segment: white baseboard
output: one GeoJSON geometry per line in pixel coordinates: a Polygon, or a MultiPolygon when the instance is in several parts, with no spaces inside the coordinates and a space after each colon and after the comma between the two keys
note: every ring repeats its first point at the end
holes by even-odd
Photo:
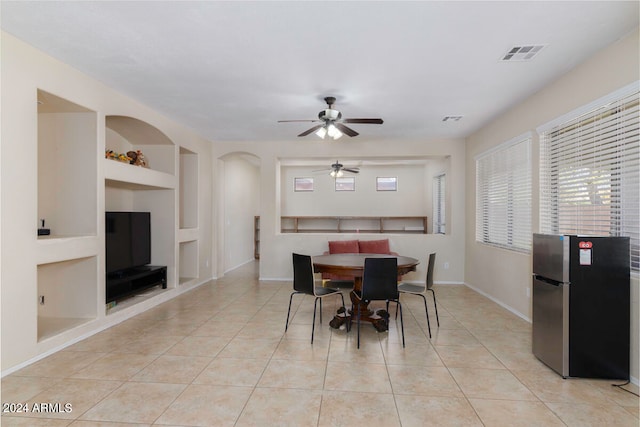
{"type": "Polygon", "coordinates": [[[501,301],[468,283],[465,282],[465,286],[466,286],[489,299],[519,317],[528,322],[528,323],[532,323],[531,319],[517,310],[504,303],[501,301]]]}

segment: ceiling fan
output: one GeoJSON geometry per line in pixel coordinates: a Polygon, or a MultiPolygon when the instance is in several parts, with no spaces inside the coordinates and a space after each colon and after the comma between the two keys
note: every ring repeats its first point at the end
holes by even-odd
{"type": "Polygon", "coordinates": [[[346,167],[337,160],[336,162],[329,167],[331,168],[326,169],[322,169],[314,171],[315,172],[330,170],[330,176],[335,178],[338,177],[342,177],[344,174],[344,172],[347,172],[355,174],[359,174],[359,168],[355,167],[346,167]]]}
{"type": "Polygon", "coordinates": [[[327,135],[335,140],[339,138],[344,134],[354,137],[360,134],[343,123],[356,124],[383,124],[382,118],[348,118],[342,119],[342,114],[340,111],[333,109],[333,104],[337,101],[335,97],[328,96],[324,98],[328,108],[323,110],[318,113],[318,119],[304,120],[281,120],[277,123],[294,122],[318,122],[321,123],[299,134],[298,137],[302,137],[314,132],[323,140],[327,135]]]}

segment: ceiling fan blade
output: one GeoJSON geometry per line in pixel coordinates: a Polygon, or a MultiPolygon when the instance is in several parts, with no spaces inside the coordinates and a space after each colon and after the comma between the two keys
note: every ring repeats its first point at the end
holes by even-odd
{"type": "Polygon", "coordinates": [[[310,119],[308,120],[279,120],[278,123],[296,122],[320,122],[320,120],[314,119],[310,119]]]}
{"type": "Polygon", "coordinates": [[[359,135],[359,133],[352,129],[346,126],[341,123],[334,123],[334,124],[340,131],[349,136],[352,137],[359,135]]]}
{"type": "Polygon", "coordinates": [[[298,137],[302,137],[314,132],[320,128],[324,126],[324,124],[319,124],[321,125],[317,125],[298,135],[298,137]]]}
{"type": "Polygon", "coordinates": [[[383,120],[379,118],[355,118],[351,119],[345,119],[341,121],[344,123],[367,124],[383,124],[383,120]]]}
{"type": "Polygon", "coordinates": [[[357,168],[343,168],[342,170],[352,173],[356,174],[359,173],[359,169],[357,168]]]}

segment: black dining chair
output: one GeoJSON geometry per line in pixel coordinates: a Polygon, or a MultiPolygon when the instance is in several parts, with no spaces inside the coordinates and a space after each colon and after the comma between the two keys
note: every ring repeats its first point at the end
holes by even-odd
{"type": "Polygon", "coordinates": [[[428,266],[425,285],[420,285],[405,283],[398,284],[398,289],[400,293],[416,295],[422,297],[424,303],[429,333],[429,338],[431,338],[431,330],[426,297],[427,291],[432,293],[438,328],[439,326],[439,320],[435,292],[433,289],[433,275],[436,256],[436,253],[431,253],[428,258],[428,266]]]}
{"type": "Polygon", "coordinates": [[[312,328],[311,342],[313,345],[317,304],[320,300],[320,312],[319,323],[322,324],[322,298],[332,295],[337,295],[341,298],[343,308],[345,304],[343,295],[340,290],[328,287],[316,286],[313,269],[312,259],[311,256],[293,253],[293,273],[294,271],[293,286],[294,292],[291,293],[290,298],[285,329],[285,334],[288,328],[292,299],[295,294],[304,294],[314,296],[314,310],[312,328]]]}
{"type": "MultiPolygon", "coordinates": [[[[388,314],[389,302],[395,302],[400,311],[400,317],[403,347],[405,347],[405,342],[402,311],[402,306],[399,299],[399,293],[397,285],[397,258],[393,257],[386,258],[366,258],[365,260],[362,283],[362,289],[360,295],[356,295],[362,300],[367,301],[372,301],[381,300],[386,302],[386,308],[388,314]]],[[[352,305],[352,314],[355,309],[356,314],[357,328],[357,346],[360,347],[360,336],[361,304],[357,304],[357,308],[352,305]]]]}

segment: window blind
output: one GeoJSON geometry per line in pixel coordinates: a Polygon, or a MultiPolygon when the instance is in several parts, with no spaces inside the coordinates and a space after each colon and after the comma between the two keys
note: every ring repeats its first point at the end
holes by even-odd
{"type": "Polygon", "coordinates": [[[434,219],[433,232],[437,234],[446,234],[445,213],[445,183],[446,179],[445,174],[441,174],[434,177],[433,205],[434,209],[433,216],[434,219]]]}
{"type": "Polygon", "coordinates": [[[627,236],[631,238],[631,268],[637,272],[640,268],[640,185],[639,96],[636,84],[635,89],[613,101],[609,101],[571,119],[565,121],[541,132],[540,215],[540,230],[546,233],[627,236]]]}
{"type": "Polygon", "coordinates": [[[499,146],[495,149],[480,155],[476,159],[476,241],[520,251],[530,251],[531,244],[531,136],[527,135],[513,140],[499,146]]]}

